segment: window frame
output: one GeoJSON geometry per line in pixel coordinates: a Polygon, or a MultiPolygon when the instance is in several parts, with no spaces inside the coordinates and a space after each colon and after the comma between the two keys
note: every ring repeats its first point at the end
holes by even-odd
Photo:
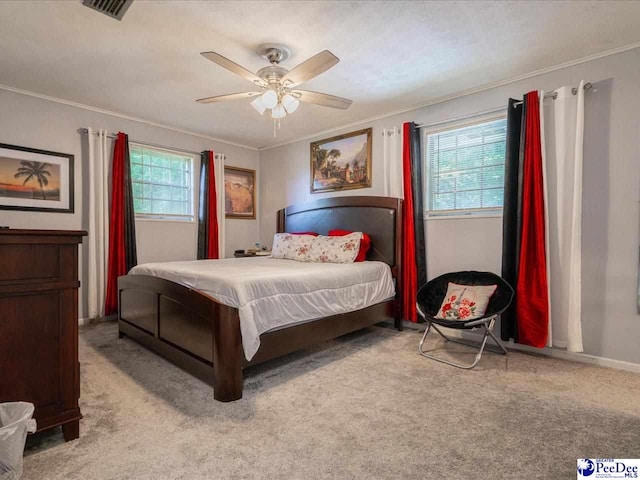
{"type": "Polygon", "coordinates": [[[503,207],[489,207],[467,208],[440,210],[433,210],[431,207],[432,196],[430,187],[431,183],[431,172],[428,155],[428,136],[439,133],[469,127],[501,120],[506,120],[507,116],[506,110],[496,113],[481,115],[457,121],[453,119],[451,122],[439,123],[431,128],[425,128],[422,133],[424,139],[422,148],[423,158],[423,168],[426,173],[423,180],[424,202],[425,207],[424,214],[426,220],[439,220],[467,218],[494,218],[503,216],[503,207]]]}
{"type": "MultiPolygon", "coordinates": [[[[180,224],[197,222],[197,199],[198,191],[196,184],[196,174],[195,176],[196,161],[200,161],[200,157],[195,154],[177,149],[172,149],[146,144],[139,142],[133,142],[129,142],[130,148],[134,146],[156,151],[164,152],[189,158],[190,179],[191,183],[190,185],[191,193],[190,198],[191,214],[186,215],[180,214],[173,214],[139,213],[134,210],[136,221],[167,222],[182,223],[180,224]]],[[[156,183],[135,181],[131,175],[132,184],[137,183],[155,185],[160,185],[156,183]]],[[[136,198],[132,191],[132,197],[134,201],[136,198]]],[[[130,167],[134,163],[130,160],[130,167]]]]}

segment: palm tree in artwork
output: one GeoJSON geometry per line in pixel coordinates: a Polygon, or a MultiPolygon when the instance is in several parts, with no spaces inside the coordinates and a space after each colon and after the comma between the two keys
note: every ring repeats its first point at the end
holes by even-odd
{"type": "Polygon", "coordinates": [[[19,167],[14,175],[14,178],[26,177],[23,183],[24,186],[25,184],[34,178],[38,183],[42,193],[43,200],[46,200],[46,196],[44,188],[49,182],[47,177],[51,177],[51,173],[46,169],[52,166],[50,163],[33,161],[23,161],[20,162],[21,166],[19,167]]]}

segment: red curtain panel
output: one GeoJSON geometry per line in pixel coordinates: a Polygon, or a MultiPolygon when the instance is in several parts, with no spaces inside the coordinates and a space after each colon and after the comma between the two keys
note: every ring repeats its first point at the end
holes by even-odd
{"type": "Polygon", "coordinates": [[[517,298],[516,313],[519,343],[540,348],[546,346],[548,331],[548,296],[545,249],[545,228],[542,161],[539,108],[539,97],[535,90],[526,95],[525,137],[523,175],[521,244],[519,255],[519,264],[516,291],[517,298]]]}
{"type": "Polygon", "coordinates": [[[120,131],[115,140],[112,167],[112,183],[109,230],[109,248],[107,278],[107,287],[105,307],[105,316],[117,313],[118,299],[117,280],[119,276],[124,275],[137,263],[135,228],[135,214],[133,208],[133,201],[130,168],[128,136],[120,131]]]}
{"type": "Polygon", "coordinates": [[[219,259],[218,229],[217,208],[217,202],[216,181],[214,165],[215,157],[213,151],[208,151],[208,177],[209,181],[208,194],[209,230],[208,232],[207,251],[208,258],[213,259],[219,259]]]}
{"type": "Polygon", "coordinates": [[[414,216],[414,209],[412,189],[411,132],[411,124],[406,122],[403,126],[403,179],[404,197],[403,206],[402,271],[401,277],[402,305],[402,310],[403,318],[413,322],[417,322],[417,311],[416,307],[417,293],[417,279],[415,233],[414,216]]]}
{"type": "Polygon", "coordinates": [[[217,204],[216,179],[215,174],[215,155],[213,151],[203,151],[201,155],[200,182],[200,203],[198,237],[198,246],[197,259],[219,259],[217,204]]]}

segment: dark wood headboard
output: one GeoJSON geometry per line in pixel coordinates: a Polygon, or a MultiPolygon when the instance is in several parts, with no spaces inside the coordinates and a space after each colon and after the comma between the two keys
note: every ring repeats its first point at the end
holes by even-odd
{"type": "Polygon", "coordinates": [[[365,232],[371,236],[372,246],[367,255],[367,260],[383,261],[391,266],[393,273],[397,276],[400,268],[402,239],[402,200],[397,198],[370,196],[350,196],[348,197],[332,197],[297,205],[293,205],[278,211],[277,222],[277,232],[292,232],[313,231],[325,236],[331,229],[342,229],[365,232]]]}

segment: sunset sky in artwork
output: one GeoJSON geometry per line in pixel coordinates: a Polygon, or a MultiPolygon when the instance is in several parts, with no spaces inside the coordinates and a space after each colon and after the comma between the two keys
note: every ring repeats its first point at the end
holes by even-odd
{"type": "MultiPolygon", "coordinates": [[[[23,182],[26,177],[15,178],[14,176],[20,166],[21,159],[17,159],[0,156],[0,184],[5,184],[22,186],[23,182]]],[[[55,190],[60,188],[60,165],[52,164],[47,169],[51,174],[51,176],[47,176],[49,182],[45,189],[46,190],[55,190]]],[[[28,182],[26,183],[25,187],[40,190],[40,186],[37,179],[33,178],[28,182]]]]}

